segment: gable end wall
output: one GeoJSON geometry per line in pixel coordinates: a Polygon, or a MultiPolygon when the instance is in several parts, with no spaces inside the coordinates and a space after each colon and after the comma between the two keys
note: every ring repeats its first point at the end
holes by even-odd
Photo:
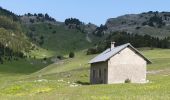
{"type": "Polygon", "coordinates": [[[114,56],[109,59],[108,62],[108,84],[117,83],[124,83],[126,79],[130,79],[132,83],[142,83],[146,82],[146,68],[147,62],[141,57],[128,47],[124,49],[114,56]]]}

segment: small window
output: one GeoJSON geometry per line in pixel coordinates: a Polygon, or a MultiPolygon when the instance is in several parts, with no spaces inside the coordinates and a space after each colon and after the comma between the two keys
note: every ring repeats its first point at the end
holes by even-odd
{"type": "Polygon", "coordinates": [[[95,76],[96,72],[97,71],[93,70],[93,78],[97,77],[95,76]]]}
{"type": "Polygon", "coordinates": [[[99,71],[99,78],[101,78],[102,74],[101,76],[102,73],[100,68],[99,71]]]}

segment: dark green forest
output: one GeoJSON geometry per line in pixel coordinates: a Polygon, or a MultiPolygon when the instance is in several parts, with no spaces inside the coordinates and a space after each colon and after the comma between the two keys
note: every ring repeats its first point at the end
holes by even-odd
{"type": "Polygon", "coordinates": [[[131,43],[134,47],[138,48],[145,47],[149,47],[153,49],[154,48],[170,48],[170,37],[164,38],[165,39],[161,39],[154,37],[149,36],[151,35],[142,35],[134,34],[130,34],[126,32],[115,32],[109,35],[102,41],[97,44],[96,43],[94,47],[88,49],[87,54],[94,54],[99,53],[103,51],[108,48],[110,48],[110,44],[113,40],[114,41],[116,46],[117,46],[127,43],[131,43]]]}

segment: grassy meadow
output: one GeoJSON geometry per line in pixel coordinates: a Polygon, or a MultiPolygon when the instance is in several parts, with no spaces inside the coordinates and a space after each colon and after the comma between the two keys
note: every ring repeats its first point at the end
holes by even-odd
{"type": "MultiPolygon", "coordinates": [[[[67,54],[72,51],[77,51],[85,49],[93,45],[91,44],[93,43],[89,43],[86,39],[86,34],[79,31],[75,29],[67,29],[63,26],[61,25],[58,26],[58,25],[39,23],[38,24],[34,24],[30,27],[34,29],[34,31],[31,31],[32,33],[37,34],[33,37],[36,37],[39,41],[39,38],[43,38],[43,44],[40,46],[43,48],[58,55],[65,54],[67,54]]],[[[30,30],[31,29],[25,29],[26,32],[30,32],[30,30]]]]}
{"type": "MultiPolygon", "coordinates": [[[[13,62],[6,62],[2,65],[0,65],[0,99],[15,100],[57,100],[112,100],[116,99],[117,100],[166,100],[170,99],[170,49],[156,49],[152,50],[142,50],[141,52],[153,62],[153,64],[148,65],[148,71],[147,78],[150,82],[146,84],[122,84],[102,85],[104,84],[98,85],[89,85],[89,66],[88,61],[96,55],[86,55],[86,51],[80,51],[75,54],[75,58],[70,59],[66,59],[56,63],[51,63],[49,59],[45,64],[40,60],[36,60],[30,59],[20,60],[13,62]]],[[[37,53],[33,55],[39,55],[38,51],[37,53]]]]}

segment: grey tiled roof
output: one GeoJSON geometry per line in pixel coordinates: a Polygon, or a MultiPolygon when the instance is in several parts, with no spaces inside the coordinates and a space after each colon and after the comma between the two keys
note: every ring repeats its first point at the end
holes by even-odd
{"type": "Polygon", "coordinates": [[[129,46],[130,47],[138,54],[143,58],[149,63],[151,63],[151,61],[150,61],[146,58],[136,49],[129,43],[119,46],[115,47],[116,48],[110,49],[110,48],[106,50],[91,60],[89,63],[93,63],[102,62],[106,61],[116,54],[118,53],[125,48],[129,46]]]}

